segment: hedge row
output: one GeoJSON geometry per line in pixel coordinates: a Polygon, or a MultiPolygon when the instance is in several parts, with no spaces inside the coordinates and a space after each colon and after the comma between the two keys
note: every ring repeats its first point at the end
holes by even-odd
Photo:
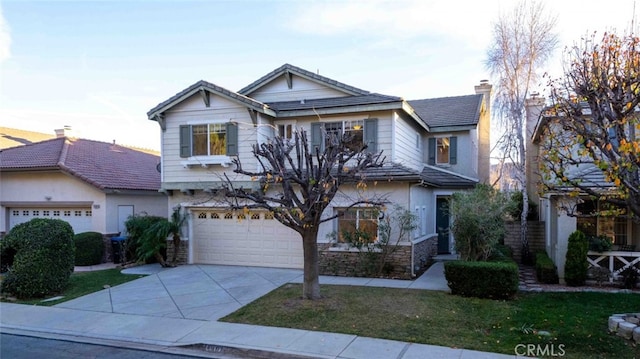
{"type": "Polygon", "coordinates": [[[510,298],[518,291],[519,281],[518,265],[512,262],[451,261],[444,264],[445,275],[452,294],[473,297],[499,299],[506,299],[510,298]]]}
{"type": "Polygon", "coordinates": [[[556,266],[546,252],[536,252],[536,261],[535,266],[537,279],[541,282],[547,284],[558,284],[559,280],[556,266]]]}

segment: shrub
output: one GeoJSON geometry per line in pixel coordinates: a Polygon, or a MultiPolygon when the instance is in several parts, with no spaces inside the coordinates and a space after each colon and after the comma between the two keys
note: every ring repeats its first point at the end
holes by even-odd
{"type": "Polygon", "coordinates": [[[70,275],[73,271],[75,259],[75,248],[73,240],[74,233],[72,227],[65,221],[54,219],[35,218],[28,222],[20,224],[14,227],[1,242],[1,253],[14,253],[12,263],[1,285],[1,291],[13,294],[20,298],[42,297],[51,294],[58,293],[64,290],[68,284],[70,275]]]}
{"type": "Polygon", "coordinates": [[[483,262],[461,261],[451,261],[445,263],[445,276],[452,293],[457,295],[484,298],[503,299],[511,298],[518,290],[519,283],[518,266],[513,262],[483,262]]]}
{"type": "Polygon", "coordinates": [[[589,243],[589,250],[595,251],[598,252],[603,252],[610,251],[612,247],[612,242],[610,238],[605,236],[590,236],[588,237],[589,243]]]}
{"type": "Polygon", "coordinates": [[[74,235],[75,251],[75,265],[80,266],[87,266],[101,264],[104,251],[103,235],[98,232],[85,232],[74,235]]]}
{"type": "Polygon", "coordinates": [[[453,193],[451,207],[451,213],[453,220],[451,230],[456,238],[455,247],[462,260],[485,260],[490,257],[495,246],[503,239],[505,231],[504,218],[507,202],[506,196],[490,186],[481,184],[476,186],[473,191],[453,193]]]}
{"type": "MultiPolygon", "coordinates": [[[[522,213],[523,207],[523,193],[520,191],[516,191],[511,194],[510,198],[510,202],[507,208],[507,214],[515,221],[520,221],[522,213]]],[[[538,207],[530,198],[528,202],[527,220],[533,221],[538,220],[538,207]]]]}
{"type": "Polygon", "coordinates": [[[578,230],[570,235],[568,239],[568,249],[566,254],[565,271],[565,280],[568,286],[580,286],[584,285],[587,277],[588,264],[587,259],[588,245],[588,241],[584,233],[578,230]]]}
{"type": "Polygon", "coordinates": [[[539,281],[546,284],[558,284],[559,280],[557,272],[557,268],[551,259],[546,252],[537,252],[536,255],[535,267],[536,271],[536,276],[539,281]]]}
{"type": "Polygon", "coordinates": [[[130,216],[125,223],[128,235],[125,244],[125,256],[128,261],[135,260],[146,261],[154,258],[154,253],[148,253],[148,248],[156,244],[159,246],[158,250],[166,249],[166,238],[165,238],[157,243],[148,243],[149,235],[144,233],[155,224],[167,219],[157,216],[151,216],[143,213],[130,216]]]}
{"type": "Polygon", "coordinates": [[[637,283],[638,279],[638,273],[634,267],[628,267],[621,272],[621,276],[622,282],[621,284],[622,288],[628,289],[632,289],[636,288],[637,283]]]}
{"type": "Polygon", "coordinates": [[[514,262],[513,257],[512,249],[508,246],[503,244],[499,244],[494,247],[494,249],[491,255],[488,259],[491,261],[495,261],[514,262]]]}

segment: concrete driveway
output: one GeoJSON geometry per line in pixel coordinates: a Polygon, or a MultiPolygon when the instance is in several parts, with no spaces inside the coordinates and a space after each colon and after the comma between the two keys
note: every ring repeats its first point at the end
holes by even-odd
{"type": "Polygon", "coordinates": [[[288,282],[302,282],[302,270],[291,269],[206,265],[185,265],[169,269],[146,266],[128,269],[122,273],[151,274],[142,278],[56,305],[56,307],[90,311],[200,320],[214,321],[236,310],[288,282]]]}

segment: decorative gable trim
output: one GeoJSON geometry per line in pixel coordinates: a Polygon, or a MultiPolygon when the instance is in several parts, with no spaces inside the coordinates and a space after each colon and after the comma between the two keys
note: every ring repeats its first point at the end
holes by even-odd
{"type": "Polygon", "coordinates": [[[292,74],[337,90],[349,95],[364,95],[369,94],[369,92],[328,78],[289,64],[285,64],[240,90],[237,93],[248,96],[259,89],[281,76],[284,76],[290,89],[292,88],[292,74]]]}
{"type": "Polygon", "coordinates": [[[200,93],[207,108],[210,103],[209,93],[212,93],[226,99],[246,106],[258,112],[266,114],[275,117],[276,113],[265,104],[240,94],[231,91],[211,83],[201,80],[180,92],[163,102],[159,104],[147,113],[149,120],[158,121],[158,115],[162,115],[173,107],[197,93],[200,93]]]}

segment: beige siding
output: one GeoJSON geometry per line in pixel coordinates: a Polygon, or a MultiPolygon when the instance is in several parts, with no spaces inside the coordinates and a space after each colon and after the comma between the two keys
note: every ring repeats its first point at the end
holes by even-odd
{"type": "Polygon", "coordinates": [[[290,90],[284,76],[279,77],[263,87],[250,94],[250,97],[262,102],[291,101],[298,101],[304,99],[313,99],[337,97],[343,97],[348,95],[345,93],[325,86],[316,82],[308,80],[298,76],[292,75],[292,87],[290,90]]]}
{"type": "MultiPolygon", "coordinates": [[[[58,206],[57,203],[72,202],[92,202],[92,230],[105,234],[106,226],[106,195],[94,187],[74,177],[57,172],[19,173],[3,172],[0,179],[1,181],[0,202],[4,203],[8,202],[29,204],[34,203],[54,207],[58,206]]],[[[0,233],[8,230],[7,206],[3,205],[0,211],[0,233]]]]}
{"type": "Polygon", "coordinates": [[[155,216],[166,217],[169,210],[167,197],[159,193],[150,193],[146,195],[129,195],[113,194],[107,195],[106,206],[106,211],[108,214],[106,225],[106,233],[114,233],[118,232],[118,206],[126,205],[130,205],[134,207],[134,214],[139,214],[144,213],[155,216]]]}
{"type": "MultiPolygon", "coordinates": [[[[473,178],[477,178],[477,164],[475,162],[478,158],[473,154],[477,153],[475,149],[473,139],[469,131],[464,131],[460,132],[440,133],[433,137],[446,137],[457,136],[457,164],[454,165],[446,164],[437,165],[437,167],[466,176],[473,178]]],[[[430,149],[425,148],[425,152],[430,149]]]]}

